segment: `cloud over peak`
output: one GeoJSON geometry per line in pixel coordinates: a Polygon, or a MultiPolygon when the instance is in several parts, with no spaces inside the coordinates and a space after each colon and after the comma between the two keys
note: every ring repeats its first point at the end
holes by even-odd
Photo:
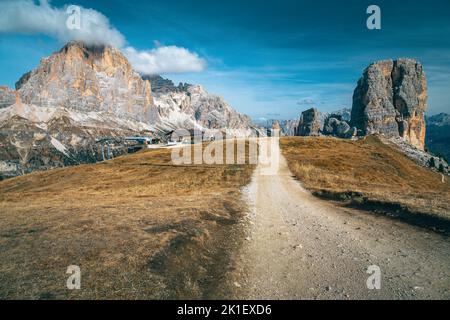
{"type": "Polygon", "coordinates": [[[136,70],[141,73],[146,74],[182,73],[189,72],[199,72],[204,70],[206,66],[206,61],[198,56],[196,53],[193,53],[186,49],[175,46],[160,46],[151,50],[139,51],[131,47],[126,48],[124,52],[127,57],[136,70]]]}
{"type": "Polygon", "coordinates": [[[158,46],[153,49],[139,51],[132,47],[124,48],[127,42],[123,34],[112,25],[107,17],[98,11],[77,6],[66,5],[62,8],[57,8],[51,5],[50,1],[41,0],[37,3],[32,0],[1,0],[0,5],[0,33],[13,33],[33,35],[41,34],[49,36],[65,43],[73,40],[82,41],[89,45],[109,45],[123,50],[133,67],[139,72],[149,74],[179,73],[190,72],[199,72],[205,70],[206,62],[195,53],[191,52],[187,49],[174,46],[158,46]]]}

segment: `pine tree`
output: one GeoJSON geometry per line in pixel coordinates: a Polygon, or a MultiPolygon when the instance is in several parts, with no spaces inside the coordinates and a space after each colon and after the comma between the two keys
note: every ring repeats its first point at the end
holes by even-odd
{"type": "Polygon", "coordinates": [[[436,163],[434,157],[432,157],[430,158],[428,163],[430,168],[434,168],[436,167],[436,163]]]}

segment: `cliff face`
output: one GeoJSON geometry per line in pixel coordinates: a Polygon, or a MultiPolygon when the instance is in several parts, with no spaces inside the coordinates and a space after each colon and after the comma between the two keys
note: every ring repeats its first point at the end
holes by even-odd
{"type": "Polygon", "coordinates": [[[281,120],[280,123],[281,131],[282,135],[287,136],[295,136],[299,122],[299,120],[281,120]]]}
{"type": "Polygon", "coordinates": [[[177,127],[193,129],[200,128],[215,130],[225,129],[229,132],[238,136],[249,136],[253,134],[251,119],[247,116],[236,112],[222,97],[208,93],[201,85],[181,84],[175,86],[171,80],[164,79],[159,76],[144,77],[144,79],[150,79],[155,86],[152,85],[155,105],[161,118],[161,122],[160,126],[164,128],[177,127]]]}
{"type": "Polygon", "coordinates": [[[423,150],[425,143],[425,126],[424,113],[427,108],[427,87],[425,74],[421,64],[411,59],[400,59],[394,61],[390,60],[377,62],[369,66],[364,72],[354,92],[351,119],[351,125],[361,130],[364,134],[379,133],[387,137],[401,137],[414,146],[423,150]]]}
{"type": "Polygon", "coordinates": [[[321,127],[322,127],[321,120],[321,116],[319,111],[315,107],[302,112],[300,119],[297,130],[297,136],[316,136],[320,135],[321,127]]]}
{"type": "MultiPolygon", "coordinates": [[[[142,79],[132,68],[124,56],[116,49],[109,47],[87,47],[82,43],[72,42],[49,57],[41,60],[40,65],[34,70],[25,74],[16,84],[16,91],[0,86],[0,178],[14,176],[38,170],[44,170],[62,166],[93,162],[103,159],[103,153],[97,140],[106,137],[115,139],[153,129],[152,124],[159,121],[159,114],[153,104],[150,82],[142,79]]],[[[126,153],[124,148],[109,147],[110,156],[126,153]]]]}
{"type": "Polygon", "coordinates": [[[17,92],[6,87],[0,87],[0,109],[3,108],[5,108],[14,104],[15,104],[18,99],[19,99],[18,96],[17,92]]]}
{"type": "Polygon", "coordinates": [[[76,42],[71,42],[59,51],[48,58],[42,59],[38,68],[24,75],[16,84],[16,89],[19,93],[22,103],[42,107],[60,107],[85,112],[106,112],[120,117],[148,123],[155,123],[158,119],[158,115],[153,105],[150,82],[142,79],[139,74],[134,71],[128,61],[118,50],[111,47],[89,47],[82,43],[76,42]]]}

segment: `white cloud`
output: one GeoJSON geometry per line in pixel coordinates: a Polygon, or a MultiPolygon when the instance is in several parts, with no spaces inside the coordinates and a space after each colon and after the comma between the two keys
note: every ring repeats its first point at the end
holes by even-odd
{"type": "MultiPolygon", "coordinates": [[[[61,8],[53,7],[48,0],[40,0],[38,4],[31,0],[0,0],[0,33],[39,34],[47,35],[65,43],[73,40],[82,41],[90,45],[109,45],[121,49],[126,45],[126,38],[115,28],[111,25],[108,18],[98,11],[77,6],[80,10],[79,28],[69,28],[67,24],[68,18],[75,12],[67,13],[68,5],[61,8]]],[[[195,53],[191,52],[187,49],[174,46],[161,46],[157,41],[155,49],[139,51],[131,47],[123,48],[125,54],[136,71],[147,74],[155,74],[197,72],[203,71],[207,63],[195,53]]]]}
{"type": "Polygon", "coordinates": [[[206,67],[206,61],[198,56],[197,54],[189,51],[189,50],[175,46],[161,46],[151,50],[139,51],[131,47],[125,48],[124,52],[128,59],[137,71],[144,74],[154,74],[175,73],[198,72],[203,71],[206,67]]]}
{"type": "Polygon", "coordinates": [[[28,0],[7,0],[0,2],[0,33],[42,34],[52,37],[64,42],[75,40],[83,41],[88,44],[95,44],[110,45],[121,48],[125,43],[125,39],[123,35],[111,25],[107,17],[97,11],[80,7],[81,15],[81,20],[80,28],[68,28],[66,23],[70,15],[66,12],[67,6],[63,8],[55,8],[46,0],[41,0],[38,5],[34,1],[28,0]]]}

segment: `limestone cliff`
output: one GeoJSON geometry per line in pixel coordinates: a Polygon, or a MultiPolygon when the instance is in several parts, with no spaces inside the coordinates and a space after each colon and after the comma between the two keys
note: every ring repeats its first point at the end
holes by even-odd
{"type": "Polygon", "coordinates": [[[19,93],[22,103],[42,107],[60,107],[85,112],[106,112],[120,117],[148,123],[155,123],[158,119],[158,114],[153,105],[150,82],[143,80],[139,74],[134,71],[125,56],[117,49],[110,47],[91,47],[79,42],[71,42],[65,46],[58,52],[47,58],[42,59],[38,68],[24,75],[16,84],[16,89],[19,93]]]}
{"type": "Polygon", "coordinates": [[[222,97],[209,93],[200,85],[195,85],[184,83],[180,83],[177,87],[171,81],[158,76],[145,76],[144,79],[149,79],[152,83],[152,90],[154,97],[154,102],[161,119],[161,124],[158,126],[163,128],[174,127],[179,127],[192,129],[200,127],[206,130],[219,130],[224,129],[230,133],[239,136],[249,136],[254,133],[254,129],[251,120],[248,116],[236,112],[222,97]]]}
{"type": "Polygon", "coordinates": [[[410,59],[393,60],[381,61],[371,64],[364,72],[354,92],[351,119],[351,125],[356,127],[365,134],[378,133],[388,137],[401,137],[414,146],[423,150],[425,143],[425,125],[424,114],[427,108],[427,87],[425,74],[422,65],[417,61],[410,59]]]}
{"type": "Polygon", "coordinates": [[[320,135],[321,128],[322,126],[320,117],[320,113],[317,108],[312,108],[302,112],[298,126],[296,136],[316,136],[320,135]]]}

